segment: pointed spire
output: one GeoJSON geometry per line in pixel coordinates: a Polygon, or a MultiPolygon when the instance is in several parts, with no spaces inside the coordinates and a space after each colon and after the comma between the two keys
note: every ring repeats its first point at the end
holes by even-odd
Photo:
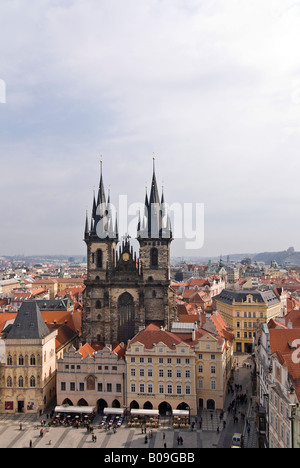
{"type": "Polygon", "coordinates": [[[153,172],[151,188],[150,197],[149,203],[151,204],[155,203],[160,203],[158,190],[157,185],[155,170],[155,157],[153,157],[153,172]]]}
{"type": "Polygon", "coordinates": [[[89,237],[90,232],[89,230],[88,215],[88,210],[86,210],[86,216],[85,229],[85,233],[84,231],[85,238],[89,237]]]}
{"type": "Polygon", "coordinates": [[[117,215],[116,213],[115,226],[115,237],[117,240],[119,236],[118,235],[118,226],[117,215]]]}
{"type": "Polygon", "coordinates": [[[95,220],[97,206],[96,204],[95,193],[95,189],[94,187],[93,194],[93,203],[92,212],[92,216],[95,220]]]}
{"type": "Polygon", "coordinates": [[[105,195],[103,179],[102,166],[102,158],[100,161],[100,178],[98,194],[97,202],[97,206],[102,205],[102,207],[103,209],[106,205],[106,199],[105,195]]]}

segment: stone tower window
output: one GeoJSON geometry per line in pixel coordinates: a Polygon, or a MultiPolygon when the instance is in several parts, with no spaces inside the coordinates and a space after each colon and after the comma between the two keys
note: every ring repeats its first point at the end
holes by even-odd
{"type": "Polygon", "coordinates": [[[152,267],[154,267],[158,266],[158,249],[156,248],[152,248],[150,252],[150,263],[152,267]]]}
{"type": "Polygon", "coordinates": [[[96,255],[96,264],[97,268],[102,268],[103,266],[103,253],[101,249],[98,249],[96,255]]]}

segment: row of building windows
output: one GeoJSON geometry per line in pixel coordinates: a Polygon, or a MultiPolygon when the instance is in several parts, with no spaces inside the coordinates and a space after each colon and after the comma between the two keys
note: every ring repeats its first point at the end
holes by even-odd
{"type": "MultiPolygon", "coordinates": [[[[158,376],[162,378],[166,375],[166,377],[171,378],[173,377],[173,370],[171,369],[167,369],[166,374],[164,370],[165,369],[159,369],[158,372],[158,376]]],[[[216,374],[218,368],[214,365],[210,365],[210,373],[212,374],[216,374]]],[[[188,368],[184,372],[184,374],[186,379],[190,379],[191,377],[191,372],[188,368]]],[[[144,378],[146,373],[144,368],[139,368],[139,376],[144,378]]],[[[131,368],[130,371],[130,376],[132,377],[136,377],[137,373],[135,368],[131,368]]],[[[182,378],[182,373],[181,369],[176,369],[176,378],[182,378]]],[[[147,376],[149,377],[153,377],[153,369],[148,367],[147,372],[147,376]]],[[[198,367],[198,372],[203,374],[204,370],[204,366],[200,364],[198,367]]]]}
{"type": "MultiPolygon", "coordinates": [[[[147,387],[144,383],[140,383],[138,387],[135,383],[131,383],[130,388],[130,392],[132,393],[136,393],[138,388],[139,393],[146,393],[150,394],[154,393],[153,384],[148,384],[147,387]],[[147,388],[147,393],[146,391],[147,388]]],[[[166,389],[166,393],[170,395],[174,394],[173,393],[173,385],[171,384],[166,385],[166,388],[164,384],[159,384],[158,387],[158,393],[161,394],[165,394],[165,387],[166,389]]],[[[181,395],[183,394],[182,390],[183,386],[181,385],[176,385],[176,386],[175,390],[177,395],[181,395]]],[[[186,384],[184,388],[185,390],[184,394],[186,395],[190,395],[191,393],[191,386],[186,384]]]]}
{"type": "MultiPolygon", "coordinates": [[[[98,371],[102,371],[102,370],[110,372],[112,371],[116,371],[118,370],[118,366],[113,366],[103,365],[105,366],[100,365],[96,367],[98,371]]],[[[67,364],[64,365],[64,370],[66,371],[73,370],[71,371],[77,370],[81,371],[81,365],[67,364]]]]}
{"type": "MultiPolygon", "coordinates": [[[[158,363],[161,364],[171,364],[173,363],[173,359],[171,358],[167,358],[159,357],[158,359],[158,363]]],[[[185,358],[184,360],[181,358],[175,358],[176,360],[176,364],[182,364],[189,365],[191,364],[190,359],[191,358],[185,358]]],[[[144,357],[139,357],[138,361],[141,365],[142,364],[146,362],[146,358],[144,357]]],[[[130,359],[130,363],[136,363],[137,361],[135,357],[131,356],[130,359]]],[[[149,364],[153,363],[153,358],[151,357],[147,357],[147,363],[149,364]]],[[[163,348],[162,347],[161,352],[163,352],[163,348]]],[[[138,350],[135,352],[139,352],[139,348],[138,350]]]]}
{"type": "MultiPolygon", "coordinates": [[[[97,386],[97,392],[103,392],[112,393],[114,390],[117,394],[122,392],[122,385],[119,383],[115,384],[115,389],[112,383],[98,383],[97,386]]],[[[76,382],[70,382],[69,385],[69,391],[73,392],[77,391],[81,391],[83,392],[87,390],[87,386],[86,386],[85,382],[79,382],[78,385],[78,389],[76,389],[76,382]]],[[[67,383],[65,382],[61,382],[60,389],[62,392],[67,391],[67,383]]]]}
{"type": "MultiPolygon", "coordinates": [[[[162,378],[166,375],[169,379],[173,377],[173,370],[171,369],[167,369],[166,374],[164,369],[158,369],[158,376],[162,378]]],[[[145,369],[143,368],[139,368],[139,376],[141,377],[145,377],[145,369]]],[[[136,369],[131,367],[130,372],[130,376],[132,377],[136,377],[136,369]]],[[[147,372],[147,376],[149,377],[153,377],[153,369],[148,367],[147,372]]],[[[189,379],[190,377],[191,379],[191,372],[188,368],[185,371],[185,378],[189,379]]],[[[182,371],[178,368],[176,371],[176,377],[178,378],[182,378],[182,371]]]]}
{"type": "MultiPolygon", "coordinates": [[[[19,388],[23,388],[24,386],[24,378],[21,376],[18,378],[17,385],[19,388]]],[[[29,386],[32,387],[36,387],[36,378],[33,376],[31,376],[29,380],[29,386]]],[[[6,386],[9,388],[13,387],[13,381],[12,377],[9,376],[7,377],[6,386]]],[[[26,387],[27,385],[27,379],[25,379],[26,387]]]]}
{"type": "Polygon", "coordinates": [[[241,313],[238,311],[237,310],[236,315],[238,317],[251,318],[263,318],[264,316],[263,312],[258,313],[254,312],[245,312],[241,313]]]}
{"type": "MultiPolygon", "coordinates": [[[[36,365],[37,361],[39,362],[40,360],[40,356],[38,355],[37,359],[36,356],[32,354],[29,359],[29,361],[27,355],[24,359],[24,357],[22,354],[18,356],[17,362],[19,366],[21,366],[28,365],[28,361],[30,366],[31,364],[32,366],[36,365]]],[[[7,358],[7,364],[8,366],[12,366],[13,364],[13,357],[10,355],[8,355],[7,358]]]]}
{"type": "MultiPolygon", "coordinates": [[[[145,393],[145,389],[147,388],[147,393],[153,393],[153,384],[149,383],[147,386],[143,383],[140,383],[138,387],[136,383],[131,383],[130,385],[130,389],[131,393],[136,393],[137,389],[138,388],[139,388],[139,393],[145,393]]],[[[173,385],[171,384],[167,384],[166,386],[163,384],[159,384],[158,387],[158,393],[161,394],[165,394],[165,388],[167,389],[166,393],[169,394],[173,394],[173,385]]],[[[183,386],[179,384],[177,384],[175,389],[176,393],[175,394],[179,395],[183,394],[182,391],[183,386]]],[[[210,383],[210,390],[216,390],[217,388],[217,381],[215,380],[211,380],[210,383]]],[[[185,394],[190,396],[191,392],[191,386],[189,385],[185,385],[185,394]]],[[[199,380],[198,382],[198,386],[199,390],[204,388],[204,384],[203,380],[199,380]]]]}
{"type": "MultiPolygon", "coordinates": [[[[256,336],[255,332],[244,332],[243,335],[244,338],[248,338],[251,339],[255,337],[256,336]]],[[[236,338],[241,338],[242,336],[241,337],[241,332],[237,331],[236,336],[238,337],[236,338]]]]}

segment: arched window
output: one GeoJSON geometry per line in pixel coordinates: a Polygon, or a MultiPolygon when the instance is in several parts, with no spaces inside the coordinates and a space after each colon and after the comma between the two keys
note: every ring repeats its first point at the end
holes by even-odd
{"type": "Polygon", "coordinates": [[[158,249],[156,248],[152,248],[150,252],[150,261],[151,267],[155,267],[158,266],[158,249]]]}
{"type": "Polygon", "coordinates": [[[20,376],[18,380],[18,385],[19,387],[23,387],[24,385],[24,381],[22,376],[20,376]]]}
{"type": "Polygon", "coordinates": [[[7,382],[7,387],[12,387],[12,378],[9,376],[8,375],[7,382]]]}
{"type": "Polygon", "coordinates": [[[12,365],[12,357],[13,356],[9,355],[7,357],[7,365],[10,366],[12,365]]]}
{"type": "Polygon", "coordinates": [[[22,366],[24,365],[24,359],[22,355],[20,355],[19,358],[19,365],[22,366]]]}
{"type": "Polygon", "coordinates": [[[31,355],[30,360],[30,365],[35,365],[36,364],[36,360],[35,355],[31,355]]]}
{"type": "Polygon", "coordinates": [[[101,249],[98,249],[96,253],[96,264],[97,268],[102,268],[103,266],[103,253],[101,249]]]}
{"type": "Polygon", "coordinates": [[[96,309],[101,309],[101,302],[102,301],[98,300],[96,302],[96,309]]]}
{"type": "Polygon", "coordinates": [[[36,385],[36,381],[34,376],[31,376],[30,381],[30,387],[35,387],[36,385]]]}

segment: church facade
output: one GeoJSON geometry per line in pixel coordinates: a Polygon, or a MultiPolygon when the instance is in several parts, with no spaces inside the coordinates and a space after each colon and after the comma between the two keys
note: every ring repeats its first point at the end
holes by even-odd
{"type": "Polygon", "coordinates": [[[151,322],[170,330],[171,324],[176,318],[176,306],[175,293],[170,284],[170,245],[173,240],[170,219],[165,209],[164,195],[160,198],[157,186],[155,168],[153,167],[152,183],[149,198],[146,192],[144,207],[144,212],[140,214],[136,238],[139,244],[139,252],[134,252],[129,236],[124,236],[120,241],[119,237],[117,220],[113,220],[110,198],[106,199],[101,166],[100,180],[97,200],[94,196],[91,220],[86,220],[84,239],[87,246],[87,278],[85,282],[86,287],[84,295],[82,322],[82,342],[125,343],[151,322]]]}

